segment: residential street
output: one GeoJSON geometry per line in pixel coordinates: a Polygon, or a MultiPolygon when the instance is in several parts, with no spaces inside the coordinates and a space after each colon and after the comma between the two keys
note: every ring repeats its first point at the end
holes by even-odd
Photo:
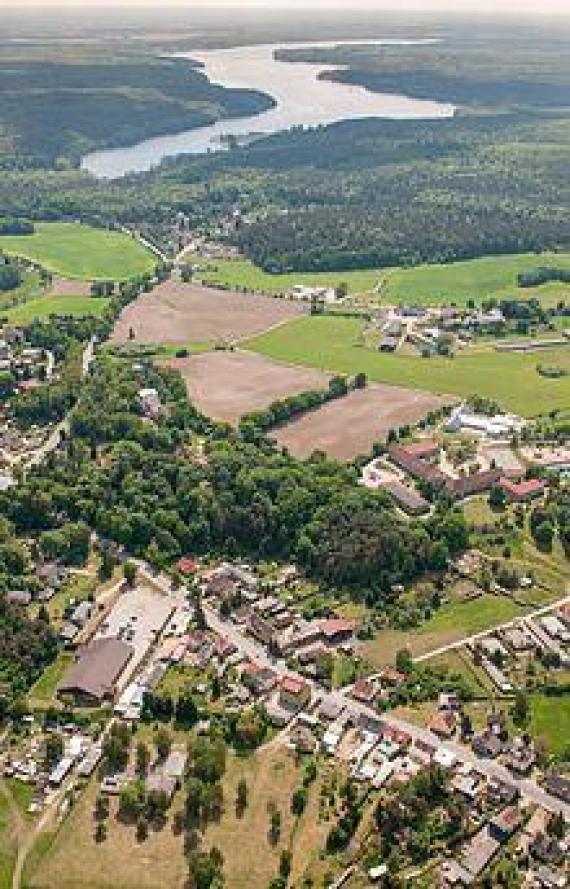
{"type": "MultiPolygon", "coordinates": [[[[542,790],[535,782],[525,779],[518,779],[502,765],[494,761],[478,757],[470,748],[450,741],[442,742],[435,734],[396,717],[389,712],[381,714],[351,698],[347,689],[331,692],[334,697],[357,714],[374,715],[390,726],[406,733],[414,739],[451,751],[459,760],[469,763],[487,776],[507,782],[517,787],[525,798],[552,812],[562,812],[570,822],[570,806],[542,790]]],[[[212,608],[204,603],[203,608],[209,626],[214,632],[226,636],[245,654],[259,663],[272,669],[280,675],[292,675],[283,661],[271,659],[262,647],[250,637],[246,636],[231,621],[223,621],[212,608]]],[[[313,695],[324,693],[315,683],[311,683],[313,695]]]]}

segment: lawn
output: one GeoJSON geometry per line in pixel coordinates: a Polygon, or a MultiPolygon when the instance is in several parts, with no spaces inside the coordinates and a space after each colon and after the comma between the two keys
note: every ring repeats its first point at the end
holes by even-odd
{"type": "Polygon", "coordinates": [[[501,298],[516,296],[527,299],[533,296],[540,296],[546,305],[554,304],[570,292],[570,286],[557,283],[548,284],[540,288],[518,288],[516,282],[518,273],[533,270],[540,266],[550,266],[570,268],[570,253],[552,254],[527,254],[486,257],[443,265],[422,265],[407,269],[393,269],[388,272],[381,289],[382,301],[387,303],[400,302],[428,305],[436,305],[454,303],[464,306],[470,298],[478,302],[490,297],[501,298]]]}
{"type": "Polygon", "coordinates": [[[108,305],[109,300],[105,298],[79,296],[51,297],[47,295],[36,299],[31,299],[2,312],[8,319],[9,323],[27,324],[34,320],[56,315],[61,316],[65,315],[82,316],[101,316],[108,305]]]}
{"type": "Polygon", "coordinates": [[[63,277],[85,280],[105,279],[116,280],[126,280],[143,273],[152,271],[156,263],[154,255],[134,239],[122,233],[71,223],[35,223],[35,233],[25,236],[0,236],[0,250],[24,257],[63,277]]]}
{"type": "Polygon", "coordinates": [[[570,748],[570,693],[558,696],[548,696],[540,694],[533,694],[530,699],[531,710],[530,725],[531,734],[536,738],[543,738],[546,742],[548,751],[558,756],[565,754],[570,748]]]}
{"type": "Polygon", "coordinates": [[[85,574],[73,574],[48,602],[46,606],[50,617],[50,621],[58,625],[63,620],[65,610],[71,602],[77,603],[89,597],[89,595],[93,594],[97,586],[97,581],[94,576],[85,574]]]}
{"type": "Polygon", "coordinates": [[[531,417],[557,408],[564,409],[570,402],[570,376],[553,380],[540,376],[535,369],[538,362],[554,363],[570,370],[570,347],[542,351],[539,357],[531,353],[500,353],[490,347],[464,352],[453,359],[440,357],[425,358],[409,355],[379,353],[362,344],[361,337],[364,322],[354,318],[314,316],[300,318],[249,341],[248,348],[281,361],[318,368],[325,371],[352,374],[363,370],[371,380],[431,391],[435,393],[466,396],[476,393],[496,400],[503,408],[531,417]]]}
{"type": "Polygon", "coordinates": [[[55,696],[55,692],[58,684],[62,678],[64,673],[73,660],[73,655],[68,653],[60,653],[56,659],[44,670],[42,674],[30,690],[29,695],[29,699],[32,704],[45,705],[53,704],[55,696]]]}
{"type": "Polygon", "coordinates": [[[195,276],[206,283],[223,285],[271,293],[285,293],[298,284],[309,286],[326,287],[335,287],[342,282],[346,283],[350,293],[368,293],[374,291],[384,274],[381,270],[372,269],[352,270],[333,272],[300,272],[276,274],[269,274],[253,264],[249,259],[238,260],[217,260],[209,262],[206,270],[198,272],[195,276]]]}

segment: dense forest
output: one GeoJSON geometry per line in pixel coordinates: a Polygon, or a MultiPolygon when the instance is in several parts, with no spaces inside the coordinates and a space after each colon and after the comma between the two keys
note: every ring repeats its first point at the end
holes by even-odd
{"type": "Polygon", "coordinates": [[[112,540],[162,568],[182,554],[201,552],[295,559],[315,578],[358,588],[362,595],[370,584],[369,598],[379,602],[395,584],[424,573],[444,551],[453,553],[467,542],[463,515],[442,509],[428,526],[401,521],[387,498],[355,488],[356,470],[317,456],[306,462],[297,461],[265,439],[250,444],[228,427],[213,425],[187,402],[184,385],[176,372],[144,365],[142,371],[133,372],[130,362],[101,356],[72,418],[72,435],[64,449],[51,455],[43,468],[29,474],[26,481],[8,495],[0,495],[0,506],[20,534],[35,535],[78,523],[94,528],[102,538],[112,540]],[[166,410],[158,425],[149,425],[142,416],[137,391],[142,386],[156,386],[166,410]],[[180,453],[186,434],[193,431],[206,436],[206,465],[194,463],[180,453]],[[326,522],[329,552],[326,558],[315,557],[319,522],[326,522]],[[348,510],[353,517],[363,516],[347,537],[342,519],[348,510]],[[363,566],[361,555],[365,548],[372,554],[363,566]]]}
{"type": "Polygon", "coordinates": [[[7,144],[3,159],[4,168],[73,166],[91,149],[132,143],[151,135],[158,135],[210,124],[221,117],[230,117],[257,113],[271,106],[271,101],[263,94],[245,90],[230,90],[210,83],[198,67],[186,60],[132,55],[109,54],[102,48],[69,57],[65,52],[41,59],[13,57],[6,51],[0,57],[0,124],[7,144]]]}

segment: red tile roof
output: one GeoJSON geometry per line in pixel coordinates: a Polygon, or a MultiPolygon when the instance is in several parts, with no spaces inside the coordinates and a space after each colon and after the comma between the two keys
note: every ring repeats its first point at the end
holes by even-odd
{"type": "Polygon", "coordinates": [[[520,499],[531,496],[538,495],[544,491],[544,485],[542,481],[535,478],[523,481],[519,483],[515,483],[505,478],[501,478],[499,484],[502,489],[507,495],[516,499],[520,499]]]}
{"type": "Polygon", "coordinates": [[[354,632],[356,626],[356,622],[352,620],[340,618],[331,618],[319,622],[319,628],[325,637],[330,638],[340,634],[350,634],[354,632]]]}
{"type": "Polygon", "coordinates": [[[439,453],[440,447],[438,443],[431,439],[427,439],[407,445],[403,446],[407,453],[411,456],[421,459],[425,459],[431,456],[434,456],[439,453]]]}
{"type": "Polygon", "coordinates": [[[293,695],[301,695],[308,687],[304,681],[293,676],[283,676],[281,683],[281,689],[293,695]]]}
{"type": "Polygon", "coordinates": [[[181,557],[176,563],[176,567],[179,572],[186,575],[190,575],[195,573],[198,567],[197,562],[193,559],[189,557],[181,557]]]}

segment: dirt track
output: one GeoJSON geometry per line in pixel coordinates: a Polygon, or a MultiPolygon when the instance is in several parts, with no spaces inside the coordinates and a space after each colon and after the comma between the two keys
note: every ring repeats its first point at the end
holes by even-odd
{"type": "Polygon", "coordinates": [[[54,297],[77,296],[91,296],[91,286],[89,282],[57,277],[54,277],[48,291],[49,295],[54,297]]]}
{"type": "Polygon", "coordinates": [[[235,341],[250,337],[306,312],[306,305],[298,302],[230,291],[224,291],[199,285],[168,281],[156,287],[151,293],[142,295],[123,310],[116,324],[111,341],[117,343],[128,342],[131,327],[135,334],[134,342],[147,343],[184,344],[199,342],[235,341]]]}
{"type": "Polygon", "coordinates": [[[180,370],[186,382],[190,398],[199,409],[209,416],[217,420],[234,423],[246,413],[265,407],[274,400],[315,388],[322,389],[327,387],[329,378],[326,374],[314,370],[283,365],[253,353],[216,351],[178,359],[168,359],[163,363],[180,370]]]}

